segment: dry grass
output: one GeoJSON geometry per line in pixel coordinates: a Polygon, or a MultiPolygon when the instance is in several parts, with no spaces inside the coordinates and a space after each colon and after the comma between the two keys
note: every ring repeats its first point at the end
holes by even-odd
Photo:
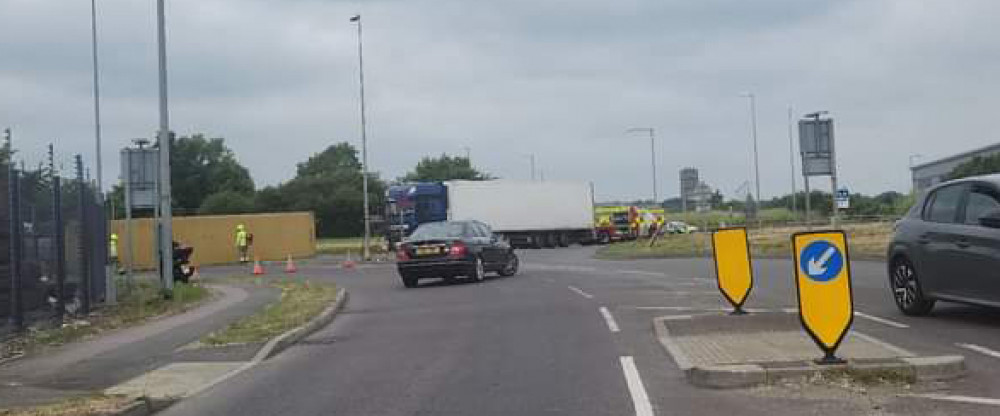
{"type": "Polygon", "coordinates": [[[280,299],[262,310],[223,329],[212,333],[204,337],[200,342],[210,345],[219,345],[262,342],[304,324],[327,308],[336,298],[337,289],[334,285],[310,283],[308,280],[279,282],[273,284],[282,290],[280,299]]]}
{"type": "Polygon", "coordinates": [[[0,411],[0,416],[75,416],[108,415],[115,414],[132,404],[135,400],[120,396],[109,396],[99,395],[98,396],[71,398],[62,402],[41,406],[25,408],[4,409],[0,411]]]}
{"type": "MultiPolygon", "coordinates": [[[[696,233],[687,235],[666,235],[651,247],[648,239],[614,244],[601,248],[597,253],[597,258],[608,259],[623,259],[689,257],[711,256],[710,233],[696,233]]],[[[892,235],[892,223],[880,223],[850,224],[839,227],[848,233],[848,243],[852,257],[856,259],[884,259],[887,247],[892,235]]],[[[751,251],[755,256],[768,257],[780,257],[789,256],[791,252],[791,235],[797,232],[805,231],[805,227],[781,227],[758,230],[750,230],[750,241],[751,251]]]]}

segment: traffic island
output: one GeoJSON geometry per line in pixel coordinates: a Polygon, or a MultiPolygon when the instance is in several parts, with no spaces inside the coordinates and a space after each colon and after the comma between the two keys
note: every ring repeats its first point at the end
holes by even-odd
{"type": "Polygon", "coordinates": [[[897,381],[910,383],[924,381],[953,379],[965,375],[964,357],[956,356],[918,357],[908,351],[856,331],[851,331],[840,346],[837,355],[844,359],[846,363],[821,365],[814,362],[823,354],[803,330],[796,314],[781,312],[765,312],[737,317],[717,314],[672,316],[655,318],[654,329],[661,344],[693,385],[710,388],[742,388],[787,382],[803,382],[820,378],[847,377],[862,381],[897,381]]]}

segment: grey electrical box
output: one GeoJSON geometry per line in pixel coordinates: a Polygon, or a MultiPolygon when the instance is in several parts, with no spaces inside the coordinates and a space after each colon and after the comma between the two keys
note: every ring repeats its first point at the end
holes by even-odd
{"type": "Polygon", "coordinates": [[[130,201],[133,209],[152,209],[156,207],[158,199],[156,194],[159,168],[159,150],[154,148],[126,148],[121,151],[122,169],[122,180],[127,183],[126,188],[130,193],[130,201]]]}
{"type": "Polygon", "coordinates": [[[834,150],[833,119],[807,119],[799,121],[799,127],[800,151],[802,159],[803,176],[821,176],[834,174],[834,150]]]}

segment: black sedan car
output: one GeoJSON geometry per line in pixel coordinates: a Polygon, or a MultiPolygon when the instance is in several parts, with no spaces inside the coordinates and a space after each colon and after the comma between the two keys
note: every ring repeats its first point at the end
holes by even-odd
{"type": "Polygon", "coordinates": [[[397,267],[404,286],[408,288],[416,287],[419,279],[428,278],[443,278],[449,280],[459,276],[468,277],[477,282],[484,280],[486,272],[496,272],[502,276],[512,276],[517,273],[519,261],[513,249],[507,242],[495,235],[487,225],[477,221],[443,221],[421,224],[397,249],[397,267]]]}
{"type": "Polygon", "coordinates": [[[956,180],[938,185],[928,190],[896,225],[895,232],[888,251],[888,266],[889,282],[896,305],[905,315],[926,315],[938,300],[1000,307],[1000,220],[1000,175],[989,175],[956,180]]]}

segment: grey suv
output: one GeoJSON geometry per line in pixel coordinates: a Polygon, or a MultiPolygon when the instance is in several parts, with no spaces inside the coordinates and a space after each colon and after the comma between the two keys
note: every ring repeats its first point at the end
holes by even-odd
{"type": "Polygon", "coordinates": [[[888,265],[889,281],[897,307],[906,315],[923,315],[929,313],[937,300],[958,302],[996,307],[1000,307],[1000,175],[989,175],[956,180],[935,186],[922,195],[906,215],[896,224],[894,237],[888,248],[888,265]]]}

